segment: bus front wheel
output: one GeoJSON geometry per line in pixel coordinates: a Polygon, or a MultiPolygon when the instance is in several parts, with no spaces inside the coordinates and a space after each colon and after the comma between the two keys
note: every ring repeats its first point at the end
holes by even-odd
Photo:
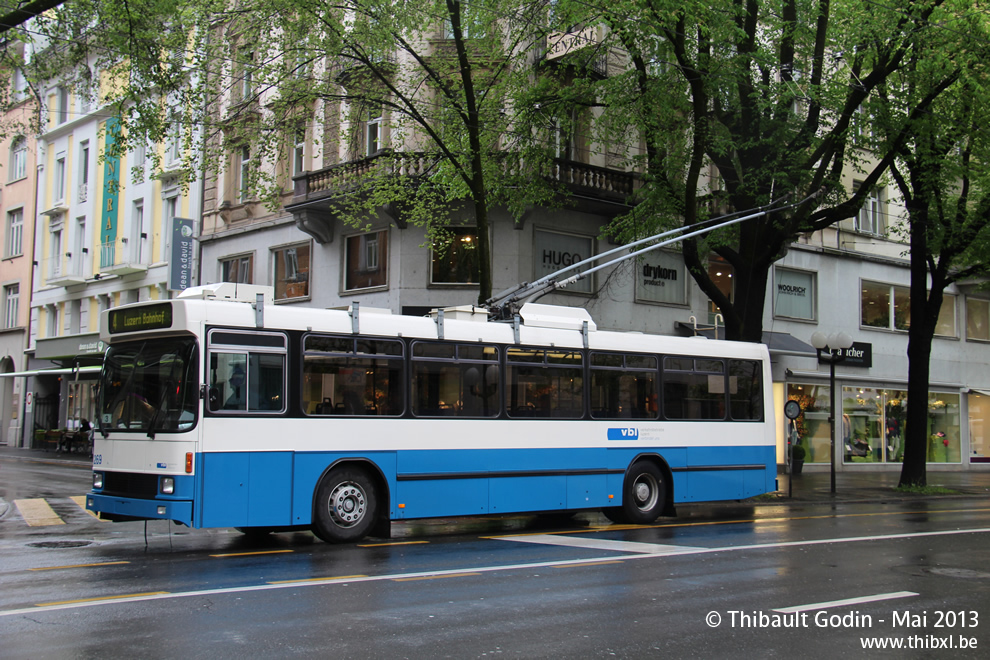
{"type": "Polygon", "coordinates": [[[638,461],[631,466],[624,479],[622,503],[620,506],[603,509],[604,515],[610,520],[617,523],[638,524],[648,524],[656,520],[663,511],[666,503],[666,483],[662,471],[654,463],[647,461],[638,461]]]}
{"type": "Polygon", "coordinates": [[[376,519],[378,506],[374,482],[363,470],[350,466],[333,469],[321,481],[317,491],[315,505],[313,531],[321,539],[330,543],[345,543],[359,540],[368,534],[376,519]]]}

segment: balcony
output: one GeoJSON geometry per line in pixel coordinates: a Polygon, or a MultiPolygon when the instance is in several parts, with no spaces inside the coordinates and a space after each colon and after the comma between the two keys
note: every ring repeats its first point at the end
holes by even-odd
{"type": "Polygon", "coordinates": [[[46,283],[52,286],[63,286],[67,287],[77,285],[84,284],[89,276],[89,270],[87,269],[88,255],[84,254],[74,257],[72,253],[67,253],[63,256],[51,257],[44,260],[43,264],[46,283]]]}
{"type": "MultiPolygon", "coordinates": [[[[411,183],[431,172],[440,156],[419,152],[384,152],[367,158],[346,162],[313,172],[306,172],[293,178],[294,190],[292,202],[284,208],[293,214],[299,229],[312,236],[321,244],[331,242],[333,235],[333,221],[340,211],[341,202],[347,195],[357,193],[374,179],[392,177],[407,177],[411,183]]],[[[636,173],[605,168],[563,159],[554,159],[548,168],[543,169],[542,177],[551,183],[560,185],[564,190],[580,200],[581,208],[588,211],[613,215],[631,204],[631,197],[641,183],[636,173]]],[[[528,166],[519,159],[507,153],[503,160],[506,175],[525,178],[528,166]]],[[[399,209],[385,208],[401,229],[405,226],[399,209]]]]}
{"type": "Polygon", "coordinates": [[[147,271],[149,266],[146,257],[142,252],[144,240],[130,242],[128,238],[119,238],[101,244],[100,273],[107,275],[124,275],[147,271]]]}

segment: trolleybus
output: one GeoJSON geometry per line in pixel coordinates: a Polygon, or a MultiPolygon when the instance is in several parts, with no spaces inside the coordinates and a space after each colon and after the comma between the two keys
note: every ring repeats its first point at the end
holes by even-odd
{"type": "Polygon", "coordinates": [[[354,305],[343,311],[273,305],[271,288],[223,283],[189,289],[174,299],[130,304],[102,312],[100,337],[108,346],[100,379],[89,509],[113,521],[163,519],[196,528],[227,527],[259,531],[308,529],[327,542],[348,542],[370,535],[388,537],[391,521],[418,518],[600,509],[613,521],[644,524],[673,513],[677,503],[748,498],[775,489],[776,466],[769,356],[765,345],[600,330],[585,309],[527,303],[510,323],[490,321],[486,310],[470,307],[442,310],[429,317],[408,317],[354,305]]]}

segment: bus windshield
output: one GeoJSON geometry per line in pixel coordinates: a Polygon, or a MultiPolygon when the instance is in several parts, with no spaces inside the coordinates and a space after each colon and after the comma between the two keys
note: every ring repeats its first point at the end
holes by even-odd
{"type": "Polygon", "coordinates": [[[99,406],[100,431],[104,434],[115,431],[142,431],[153,437],[156,432],[180,432],[190,430],[195,424],[198,399],[198,349],[194,338],[175,338],[140,341],[111,346],[106,354],[101,379],[99,406]]]}

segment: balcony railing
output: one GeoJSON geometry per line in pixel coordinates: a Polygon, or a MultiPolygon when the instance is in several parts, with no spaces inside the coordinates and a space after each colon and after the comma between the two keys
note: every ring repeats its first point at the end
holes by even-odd
{"type": "Polygon", "coordinates": [[[149,266],[146,256],[142,254],[144,240],[132,241],[125,237],[101,243],[100,268],[101,273],[121,275],[131,273],[147,271],[149,266]]]}
{"type": "MultiPolygon", "coordinates": [[[[385,152],[371,157],[339,164],[317,171],[304,173],[294,178],[294,203],[347,193],[372,180],[383,176],[416,177],[426,175],[437,164],[438,156],[419,152],[385,152]]],[[[571,191],[603,197],[613,201],[625,202],[637,187],[638,178],[635,173],[605,168],[563,159],[554,159],[548,168],[541,167],[543,177],[568,187],[571,191]]],[[[519,159],[507,155],[503,160],[506,175],[523,175],[528,167],[519,159]]]]}

